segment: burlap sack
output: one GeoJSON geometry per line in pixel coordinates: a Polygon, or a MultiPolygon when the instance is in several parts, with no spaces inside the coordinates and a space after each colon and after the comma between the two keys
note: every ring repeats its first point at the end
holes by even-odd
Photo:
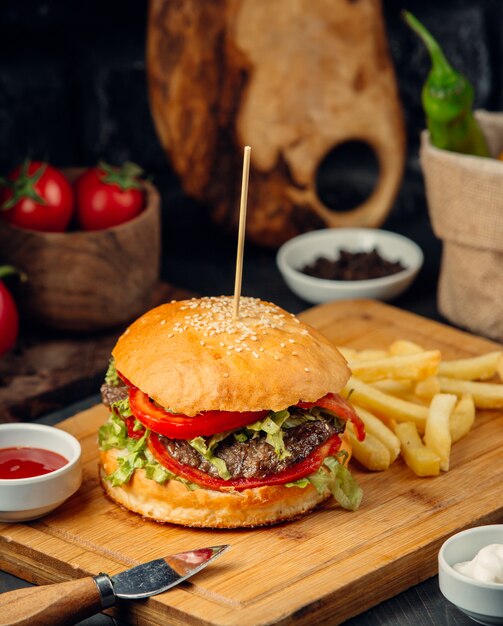
{"type": "MultiPolygon", "coordinates": [[[[425,181],[428,209],[434,232],[443,242],[442,262],[438,292],[438,306],[441,313],[450,321],[473,332],[503,341],[503,161],[459,154],[434,148],[430,143],[428,131],[423,131],[421,139],[420,159],[425,181]]],[[[478,111],[476,115],[488,142],[491,154],[495,157],[503,151],[503,114],[478,111]]]]}

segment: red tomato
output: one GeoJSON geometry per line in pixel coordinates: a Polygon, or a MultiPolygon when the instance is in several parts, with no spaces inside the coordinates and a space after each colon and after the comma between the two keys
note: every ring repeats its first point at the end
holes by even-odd
{"type": "MultiPolygon", "coordinates": [[[[0,279],[0,356],[12,348],[18,336],[19,324],[19,319],[16,305],[12,296],[2,281],[0,279]]],[[[0,278],[15,270],[5,265],[5,267],[0,267],[0,278]]]]}
{"type": "Polygon", "coordinates": [[[326,457],[333,454],[339,450],[342,440],[335,434],[304,460],[276,474],[262,478],[240,478],[227,480],[213,477],[196,468],[181,463],[170,455],[159,439],[157,433],[151,433],[148,440],[149,447],[158,462],[178,476],[207,488],[220,491],[232,490],[241,490],[269,485],[279,485],[294,481],[314,473],[319,468],[326,457]]]}
{"type": "Polygon", "coordinates": [[[299,402],[297,407],[309,409],[317,406],[318,407],[324,408],[334,413],[342,419],[349,420],[353,423],[358,440],[362,442],[365,438],[365,429],[364,424],[351,405],[343,398],[337,394],[330,393],[314,402],[299,402]]]}
{"type": "Polygon", "coordinates": [[[212,411],[203,412],[194,417],[171,413],[152,403],[147,395],[136,388],[130,388],[129,392],[130,408],[137,419],[148,428],[155,432],[173,439],[191,439],[198,436],[206,436],[241,427],[261,419],[267,415],[268,411],[244,412],[212,411]]]}
{"type": "Polygon", "coordinates": [[[0,213],[6,221],[18,227],[32,230],[48,232],[62,232],[67,228],[73,213],[74,198],[72,187],[64,175],[58,170],[47,163],[27,160],[11,172],[6,180],[0,194],[0,213]]]}
{"type": "Polygon", "coordinates": [[[135,422],[135,416],[129,416],[124,419],[126,425],[128,437],[135,439],[139,439],[146,433],[144,427],[139,430],[134,430],[135,422]]]}
{"type": "Polygon", "coordinates": [[[120,168],[115,168],[101,162],[98,167],[89,169],[80,176],[75,183],[76,205],[78,221],[82,229],[87,231],[106,229],[128,221],[137,216],[144,209],[144,193],[140,176],[144,172],[136,164],[126,163],[120,168]]]}

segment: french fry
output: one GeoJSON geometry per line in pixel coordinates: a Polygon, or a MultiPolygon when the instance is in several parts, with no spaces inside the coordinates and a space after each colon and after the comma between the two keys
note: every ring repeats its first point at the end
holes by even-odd
{"type": "Polygon", "coordinates": [[[337,346],[338,351],[342,354],[346,361],[349,361],[355,358],[357,354],[357,350],[354,349],[346,346],[337,346]]]}
{"type": "Polygon", "coordinates": [[[372,383],[372,386],[376,388],[385,393],[388,393],[392,395],[401,397],[410,395],[413,390],[413,381],[407,380],[383,379],[385,380],[376,381],[372,383]]]}
{"type": "Polygon", "coordinates": [[[387,350],[381,349],[365,349],[360,351],[356,351],[356,353],[352,359],[353,361],[357,362],[373,360],[385,358],[389,356],[387,350]]]}
{"type": "Polygon", "coordinates": [[[441,393],[434,396],[431,402],[425,427],[424,442],[427,447],[435,452],[440,458],[440,469],[447,472],[449,468],[449,460],[451,448],[450,417],[453,411],[457,401],[457,397],[452,394],[447,394],[441,393]]]}
{"type": "Polygon", "coordinates": [[[480,356],[469,358],[446,361],[442,361],[439,367],[438,372],[439,376],[467,380],[486,380],[492,378],[497,372],[498,365],[503,354],[501,351],[494,351],[480,356]]]}
{"type": "Polygon", "coordinates": [[[488,409],[503,408],[503,384],[462,380],[443,377],[438,377],[441,392],[461,396],[466,393],[472,395],[476,407],[488,409]]]}
{"type": "Polygon", "coordinates": [[[391,418],[401,422],[413,421],[421,432],[424,432],[426,421],[428,414],[428,407],[411,402],[386,394],[354,377],[351,377],[341,393],[347,398],[350,396],[351,402],[362,406],[385,420],[391,418]]]}
{"type": "Polygon", "coordinates": [[[475,406],[473,398],[470,394],[464,394],[457,403],[450,417],[450,428],[451,438],[453,443],[465,436],[472,428],[475,418],[475,406]]]}
{"type": "Polygon", "coordinates": [[[497,374],[500,380],[503,380],[503,355],[498,361],[496,369],[497,374]]]}
{"type": "Polygon", "coordinates": [[[353,455],[365,467],[373,471],[382,471],[391,465],[400,453],[409,467],[419,476],[434,476],[449,469],[451,446],[471,431],[478,409],[503,409],[503,350],[495,350],[479,356],[460,359],[443,360],[440,350],[428,350],[413,341],[399,339],[390,343],[387,350],[368,348],[358,350],[342,346],[340,350],[345,356],[353,374],[341,394],[350,400],[365,425],[367,436],[364,442],[357,441],[351,424],[346,428],[353,443],[353,455]],[[493,382],[496,376],[501,382],[493,382]]]}
{"type": "Polygon", "coordinates": [[[376,437],[367,431],[367,433],[364,441],[359,441],[355,435],[352,424],[348,424],[346,429],[352,448],[352,454],[363,466],[372,471],[383,471],[389,468],[391,462],[389,449],[376,437]]]}
{"type": "Polygon", "coordinates": [[[403,379],[422,380],[436,374],[441,360],[441,354],[439,350],[423,351],[423,352],[362,361],[358,360],[350,361],[349,365],[354,376],[365,382],[372,382],[388,378],[395,379],[403,379]]]}
{"type": "Polygon", "coordinates": [[[392,355],[403,355],[416,354],[424,351],[424,348],[417,344],[411,341],[405,340],[395,340],[389,347],[389,353],[392,355]]]}
{"type": "Polygon", "coordinates": [[[438,455],[430,449],[423,445],[415,424],[411,422],[405,422],[397,424],[395,432],[401,444],[401,452],[405,462],[417,476],[437,476],[440,472],[440,459],[438,455]]]}
{"type": "Polygon", "coordinates": [[[388,449],[389,455],[389,464],[394,463],[400,452],[400,442],[393,431],[384,424],[383,421],[365,409],[356,405],[352,405],[365,425],[366,437],[370,435],[378,439],[388,449]]]}
{"type": "Polygon", "coordinates": [[[415,387],[415,394],[420,398],[430,401],[436,394],[440,393],[440,385],[439,381],[437,377],[433,376],[426,379],[417,383],[415,387]]]}

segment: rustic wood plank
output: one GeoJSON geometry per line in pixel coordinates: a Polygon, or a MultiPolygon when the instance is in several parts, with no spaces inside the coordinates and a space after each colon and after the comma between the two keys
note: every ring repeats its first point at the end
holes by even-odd
{"type": "Polygon", "coordinates": [[[213,2],[155,0],[149,3],[146,56],[151,112],[162,144],[186,194],[211,207],[214,219],[228,229],[238,227],[239,183],[243,145],[252,146],[248,208],[247,239],[255,243],[275,247],[302,232],[323,226],[377,226],[385,222],[402,178],[405,150],[403,116],[387,42],[381,4],[378,0],[333,0],[329,4],[300,0],[288,3],[288,11],[281,0],[267,1],[267,12],[254,0],[220,0],[213,2]],[[372,193],[362,203],[348,211],[330,210],[319,195],[318,175],[320,164],[333,150],[356,139],[366,144],[380,162],[380,177],[372,193]]]}
{"type": "MultiPolygon", "coordinates": [[[[27,421],[76,401],[98,391],[107,365],[111,349],[124,328],[119,328],[108,332],[79,335],[58,332],[24,326],[18,347],[0,359],[0,422],[19,421],[27,421]]],[[[173,299],[180,299],[193,296],[195,294],[162,282],[152,295],[148,308],[173,299]]]]}
{"type": "MultiPolygon", "coordinates": [[[[356,513],[345,512],[332,503],[295,522],[256,530],[211,531],[156,524],[120,508],[105,498],[98,481],[96,430],[106,418],[106,410],[98,405],[67,420],[61,426],[81,438],[84,454],[84,484],[77,494],[51,515],[29,524],[0,525],[0,567],[35,582],[50,582],[106,571],[112,574],[124,568],[169,553],[217,543],[231,543],[232,549],[189,583],[145,602],[124,604],[116,614],[126,621],[153,626],[164,624],[185,624],[240,625],[339,623],[437,573],[436,551],[447,536],[469,526],[503,521],[503,468],[500,444],[503,425],[503,411],[480,411],[472,434],[453,445],[450,471],[436,478],[418,479],[400,460],[386,472],[372,474],[353,464],[353,470],[365,493],[362,506],[356,513]]],[[[493,343],[377,302],[356,301],[326,304],[304,313],[302,317],[341,345],[381,348],[396,338],[408,338],[428,347],[438,347],[449,357],[476,354],[496,348],[493,343]]]]}

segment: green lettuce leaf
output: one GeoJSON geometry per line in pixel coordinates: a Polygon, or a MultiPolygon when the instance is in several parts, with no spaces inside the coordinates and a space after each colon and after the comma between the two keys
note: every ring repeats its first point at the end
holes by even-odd
{"type": "Polygon", "coordinates": [[[113,448],[122,449],[127,447],[128,438],[126,425],[123,419],[119,416],[112,412],[111,411],[108,421],[103,424],[99,429],[98,434],[99,445],[101,449],[106,450],[113,448]]]}
{"type": "Polygon", "coordinates": [[[356,510],[359,506],[362,500],[363,492],[354,478],[346,466],[341,463],[334,457],[326,457],[322,465],[314,474],[290,483],[285,484],[288,487],[296,487],[305,488],[310,482],[321,495],[328,489],[339,504],[344,508],[351,510],[356,510]]]}
{"type": "Polygon", "coordinates": [[[229,435],[229,432],[224,432],[211,436],[207,441],[201,436],[195,438],[189,441],[189,444],[196,450],[210,463],[216,468],[219,475],[222,479],[227,480],[232,477],[224,460],[214,455],[214,451],[218,443],[224,439],[229,435]]]}
{"type": "Polygon", "coordinates": [[[253,431],[258,434],[261,430],[266,433],[266,442],[273,447],[280,461],[292,455],[286,448],[283,439],[284,434],[283,425],[288,419],[290,415],[289,410],[285,410],[277,412],[270,412],[265,418],[254,423],[246,426],[246,430],[253,431]]]}
{"type": "Polygon", "coordinates": [[[123,418],[129,417],[133,415],[132,410],[131,412],[129,401],[129,397],[112,403],[109,408],[114,412],[119,414],[123,418]]]}
{"type": "Polygon", "coordinates": [[[125,449],[127,453],[117,458],[119,466],[114,472],[106,477],[106,480],[110,481],[113,487],[119,486],[129,481],[135,469],[143,468],[145,464],[145,457],[144,452],[148,436],[151,432],[147,429],[142,437],[136,440],[129,438],[125,449]]]}
{"type": "Polygon", "coordinates": [[[112,386],[119,386],[120,382],[121,382],[117,373],[115,363],[115,361],[112,357],[109,362],[108,368],[105,377],[105,384],[112,386]]]}
{"type": "MultiPolygon", "coordinates": [[[[135,469],[144,469],[148,478],[153,480],[160,484],[164,484],[168,480],[177,480],[183,483],[191,490],[198,489],[199,486],[169,471],[158,462],[147,447],[147,441],[150,431],[146,430],[144,435],[138,439],[128,438],[127,429],[124,421],[117,413],[111,412],[108,421],[100,427],[98,435],[100,448],[106,450],[113,448],[125,451],[117,458],[119,467],[106,478],[114,486],[121,486],[129,481],[135,469]]],[[[138,422],[139,428],[144,427],[138,422]]]]}

